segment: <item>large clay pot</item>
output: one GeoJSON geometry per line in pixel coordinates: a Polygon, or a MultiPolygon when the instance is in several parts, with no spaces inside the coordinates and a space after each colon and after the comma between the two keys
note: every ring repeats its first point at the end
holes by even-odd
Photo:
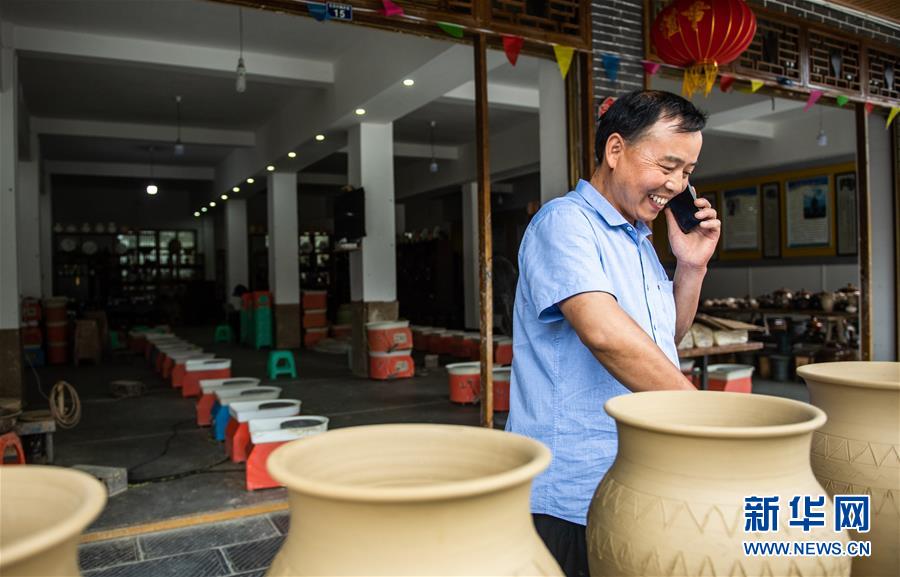
{"type": "Polygon", "coordinates": [[[851,538],[871,541],[871,557],[854,557],[852,575],[857,576],[900,576],[900,362],[837,362],[806,365],[796,371],[807,383],[811,403],[825,411],[828,416],[828,423],[813,435],[812,468],[817,478],[829,494],[871,494],[870,532],[862,534],[851,531],[851,538]]]}
{"type": "Polygon", "coordinates": [[[761,395],[720,392],[663,391],[629,394],[611,399],[604,405],[607,413],[616,419],[619,438],[617,458],[595,492],[589,511],[587,537],[591,576],[758,575],[847,576],[850,572],[850,558],[833,557],[779,557],[745,556],[741,541],[848,541],[846,533],[833,533],[833,507],[829,498],[825,498],[826,525],[807,532],[788,524],[791,512],[790,501],[795,495],[825,496],[809,465],[809,452],[813,431],[823,425],[827,417],[820,409],[797,401],[761,395]],[[778,532],[745,534],[744,498],[752,496],[779,496],[778,532]]]}
{"type": "Polygon", "coordinates": [[[77,548],[81,533],[101,512],[106,502],[107,496],[104,486],[92,476],[76,470],[46,466],[22,465],[0,467],[0,575],[6,577],[29,576],[46,576],[63,577],[80,575],[77,548]]]}
{"type": "Polygon", "coordinates": [[[271,454],[268,464],[270,475],[288,488],[291,512],[290,531],[267,575],[271,576],[342,575],[562,575],[561,570],[535,531],[529,508],[531,480],[549,465],[551,452],[537,441],[509,433],[475,427],[415,424],[399,424],[345,428],[286,444],[271,454]]]}

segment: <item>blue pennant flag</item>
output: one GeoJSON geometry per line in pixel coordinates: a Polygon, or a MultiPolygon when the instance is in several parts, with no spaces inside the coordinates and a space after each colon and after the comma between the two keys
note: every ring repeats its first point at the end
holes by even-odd
{"type": "Polygon", "coordinates": [[[620,64],[620,56],[609,54],[602,54],[602,64],[606,72],[607,77],[613,82],[616,83],[620,64]]]}
{"type": "Polygon", "coordinates": [[[313,17],[316,20],[320,22],[329,19],[329,13],[328,15],[327,5],[324,3],[309,3],[307,4],[309,12],[313,17]]]}

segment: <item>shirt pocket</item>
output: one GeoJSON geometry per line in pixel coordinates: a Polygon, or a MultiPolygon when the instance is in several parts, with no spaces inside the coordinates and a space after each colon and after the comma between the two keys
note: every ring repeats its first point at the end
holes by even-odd
{"type": "Polygon", "coordinates": [[[658,339],[665,339],[674,341],[676,326],[676,311],[674,295],[674,282],[667,280],[657,281],[657,307],[654,313],[654,317],[658,339]]]}

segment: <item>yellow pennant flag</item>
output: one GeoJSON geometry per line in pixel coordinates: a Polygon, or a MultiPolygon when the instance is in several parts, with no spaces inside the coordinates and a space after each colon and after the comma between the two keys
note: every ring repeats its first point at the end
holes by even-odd
{"type": "Polygon", "coordinates": [[[758,91],[764,84],[764,82],[759,80],[751,80],[751,92],[754,93],[758,91]]]}
{"type": "Polygon", "coordinates": [[[561,46],[559,45],[554,45],[553,48],[563,79],[565,79],[570,67],[573,56],[574,50],[572,47],[561,46]]]}
{"type": "Polygon", "coordinates": [[[886,127],[884,128],[888,129],[900,110],[900,107],[892,107],[891,112],[890,112],[886,123],[886,127]]]}

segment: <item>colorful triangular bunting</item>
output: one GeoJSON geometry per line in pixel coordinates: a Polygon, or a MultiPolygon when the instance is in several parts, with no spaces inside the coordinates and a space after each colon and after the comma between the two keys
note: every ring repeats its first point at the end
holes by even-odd
{"type": "Polygon", "coordinates": [[[554,45],[553,48],[562,77],[565,79],[570,67],[574,52],[574,48],[570,47],[558,45],[554,45]]]}
{"type": "Polygon", "coordinates": [[[517,61],[518,56],[524,44],[524,39],[521,37],[509,35],[502,35],[504,50],[508,60],[512,66],[515,66],[517,61]]]}
{"type": "Polygon", "coordinates": [[[307,3],[308,10],[310,14],[316,20],[320,22],[327,20],[328,16],[327,5],[323,3],[307,3]]]}
{"type": "Polygon", "coordinates": [[[873,103],[867,101],[864,105],[865,112],[867,116],[872,113],[875,107],[873,103]]]}
{"type": "Polygon", "coordinates": [[[458,39],[463,37],[464,33],[464,28],[460,25],[444,22],[437,22],[437,26],[443,31],[450,36],[458,39]]]}
{"type": "Polygon", "coordinates": [[[751,92],[754,93],[758,91],[764,84],[764,82],[759,80],[751,80],[751,92]]]}
{"type": "Polygon", "coordinates": [[[602,64],[610,81],[615,82],[616,83],[621,60],[619,56],[611,54],[602,54],[602,64]]]}
{"type": "Polygon", "coordinates": [[[836,103],[837,103],[839,107],[843,107],[845,105],[849,102],[849,97],[845,95],[838,95],[836,98],[836,103]]]}
{"type": "Polygon", "coordinates": [[[888,129],[895,118],[900,111],[900,107],[892,107],[886,122],[885,129],[888,129]]]}
{"type": "Polygon", "coordinates": [[[809,95],[808,99],[804,108],[802,112],[807,112],[811,108],[812,108],[821,97],[823,95],[823,91],[819,90],[812,90],[809,95]]]}
{"type": "Polygon", "coordinates": [[[382,11],[384,15],[390,17],[399,16],[403,16],[404,12],[402,8],[396,4],[391,0],[382,0],[383,9],[382,11]]]}
{"type": "Polygon", "coordinates": [[[723,75],[720,79],[719,84],[720,90],[724,93],[729,92],[735,80],[734,76],[727,75],[723,75]]]}
{"type": "Polygon", "coordinates": [[[647,61],[642,61],[642,63],[645,73],[651,76],[655,75],[659,70],[661,68],[661,64],[657,62],[647,61]]]}

